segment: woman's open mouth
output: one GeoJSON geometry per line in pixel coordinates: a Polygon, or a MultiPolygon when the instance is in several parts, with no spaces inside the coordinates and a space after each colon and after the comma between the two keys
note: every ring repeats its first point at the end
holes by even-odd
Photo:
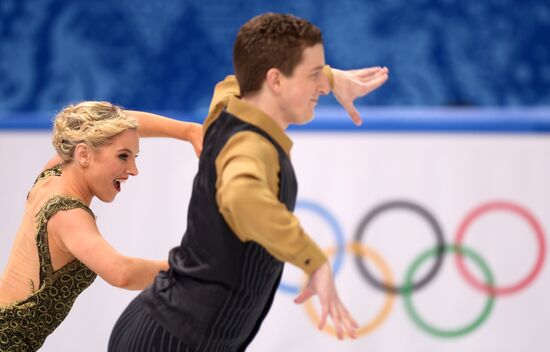
{"type": "Polygon", "coordinates": [[[115,179],[113,182],[115,188],[119,193],[121,190],[121,184],[127,181],[127,179],[123,179],[122,178],[118,179],[115,179]]]}

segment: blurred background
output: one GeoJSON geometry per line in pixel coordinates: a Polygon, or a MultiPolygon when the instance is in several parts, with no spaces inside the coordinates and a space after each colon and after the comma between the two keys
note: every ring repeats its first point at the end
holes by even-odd
{"type": "Polygon", "coordinates": [[[309,20],[322,29],[326,50],[326,60],[331,66],[344,69],[378,65],[389,66],[392,77],[385,89],[360,101],[359,105],[396,106],[533,106],[550,104],[550,4],[548,0],[464,0],[342,0],[336,3],[329,1],[217,1],[205,0],[121,1],[0,0],[0,112],[54,112],[67,103],[87,99],[108,100],[133,109],[200,112],[208,105],[213,85],[232,71],[232,45],[239,27],[251,17],[267,11],[291,13],[309,20]]]}
{"type": "MultiPolygon", "coordinates": [[[[158,112],[176,118],[201,122],[205,116],[215,83],[232,73],[232,45],[239,27],[253,16],[269,11],[295,14],[316,24],[323,32],[327,64],[344,70],[377,65],[390,67],[390,80],[378,90],[357,102],[365,123],[357,129],[332,97],[323,97],[312,123],[289,130],[294,143],[292,154],[300,187],[297,213],[306,231],[326,250],[336,249],[331,258],[340,294],[362,327],[360,338],[339,343],[332,335],[316,330],[312,310],[291,303],[304,280],[302,273],[288,265],[273,308],[249,351],[507,351],[548,351],[550,273],[546,261],[550,203],[550,0],[410,0],[270,1],[154,0],[128,1],[0,0],[0,239],[0,269],[5,265],[25,204],[25,196],[42,166],[54,153],[50,143],[51,118],[62,106],[83,100],[107,100],[129,109],[158,112]],[[505,294],[491,295],[470,282],[455,261],[450,249],[442,257],[430,256],[412,273],[412,265],[425,252],[439,243],[466,245],[480,256],[505,294]],[[401,287],[409,275],[413,283],[427,277],[425,286],[407,297],[378,287],[366,277],[359,261],[368,268],[375,281],[401,287]],[[358,253],[348,247],[354,240],[371,250],[358,253]]],[[[186,225],[186,211],[197,160],[190,146],[178,141],[147,139],[141,141],[140,176],[128,182],[114,204],[92,203],[100,231],[123,254],[164,259],[169,249],[178,245],[186,225]]],[[[113,323],[136,293],[115,289],[98,278],[79,298],[66,321],[49,337],[41,351],[105,351],[113,323]]],[[[466,268],[479,283],[487,279],[478,262],[466,259],[466,268]]]]}

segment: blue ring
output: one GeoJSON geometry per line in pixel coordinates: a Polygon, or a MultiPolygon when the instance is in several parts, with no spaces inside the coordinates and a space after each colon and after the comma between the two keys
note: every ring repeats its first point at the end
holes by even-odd
{"type": "MultiPolygon", "coordinates": [[[[296,205],[295,209],[301,208],[309,210],[321,216],[330,226],[336,238],[336,252],[333,267],[333,275],[336,276],[340,269],[343,263],[343,259],[345,252],[345,241],[342,229],[338,222],[330,212],[313,201],[299,200],[296,205]]],[[[301,288],[296,285],[287,284],[281,281],[278,289],[290,294],[298,294],[301,288]]]]}

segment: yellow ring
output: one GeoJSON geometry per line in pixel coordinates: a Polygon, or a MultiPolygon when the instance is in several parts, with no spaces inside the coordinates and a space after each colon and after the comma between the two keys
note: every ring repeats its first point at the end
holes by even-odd
{"type": "MultiPolygon", "coordinates": [[[[377,252],[372,249],[358,243],[353,242],[346,247],[346,251],[369,259],[380,269],[384,282],[389,285],[393,285],[394,281],[393,276],[387,264],[377,252]]],[[[359,327],[357,331],[357,336],[362,336],[371,332],[377,328],[387,319],[395,301],[395,294],[388,292],[384,303],[381,309],[371,321],[359,327]]],[[[318,315],[315,310],[311,299],[308,299],[304,304],[307,314],[316,327],[320,320],[318,315]]],[[[335,336],[336,336],[335,329],[327,324],[322,331],[335,336]]],[[[335,247],[330,247],[324,250],[329,257],[335,254],[335,247]]]]}

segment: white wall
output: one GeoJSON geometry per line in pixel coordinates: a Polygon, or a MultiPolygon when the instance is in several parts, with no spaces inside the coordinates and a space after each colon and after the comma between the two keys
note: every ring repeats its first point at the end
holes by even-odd
{"type": "MultiPolygon", "coordinates": [[[[550,226],[550,140],[542,135],[390,134],[294,132],[293,158],[299,182],[299,200],[312,202],[326,209],[342,229],[345,243],[351,242],[361,218],[375,206],[394,199],[405,199],[423,206],[433,214],[441,225],[447,243],[453,242],[457,229],[468,213],[482,203],[498,200],[505,200],[521,206],[537,219],[545,235],[550,226]]],[[[395,296],[389,315],[377,328],[353,341],[340,342],[331,336],[316,330],[304,308],[292,303],[293,295],[280,290],[273,307],[250,351],[430,351],[547,351],[549,345],[546,327],[550,325],[550,305],[546,303],[550,288],[550,276],[546,259],[534,281],[521,291],[497,298],[488,317],[475,331],[460,337],[450,338],[435,337],[418,328],[406,312],[403,296],[395,296]]],[[[152,139],[142,141],[139,161],[140,175],[126,183],[122,192],[113,204],[92,203],[100,229],[111,243],[124,254],[164,259],[170,248],[178,244],[186,223],[186,210],[197,162],[190,146],[173,141],[152,139]]],[[[4,266],[23,208],[25,196],[40,168],[53,153],[47,132],[0,132],[0,266],[4,266]]],[[[523,279],[534,265],[538,248],[534,233],[526,221],[512,212],[490,212],[476,220],[468,230],[465,243],[478,252],[491,268],[498,286],[512,284],[523,279]]],[[[67,320],[48,339],[42,351],[69,351],[94,352],[106,350],[109,333],[118,316],[135,293],[111,288],[99,278],[77,301],[67,320]]],[[[488,296],[469,286],[458,272],[452,255],[446,255],[443,266],[432,282],[411,297],[419,314],[436,327],[459,328],[474,320],[481,311],[488,296]]],[[[392,211],[379,216],[365,234],[364,242],[384,259],[397,282],[401,282],[411,262],[423,250],[434,244],[432,231],[422,219],[407,211],[392,211]]],[[[350,253],[344,255],[341,270],[335,275],[342,298],[361,325],[371,320],[380,309],[387,295],[369,285],[360,274],[350,253]]],[[[335,246],[334,234],[325,217],[304,207],[296,210],[304,226],[323,247],[335,246]]],[[[298,285],[304,279],[297,269],[287,267],[284,278],[285,285],[298,285]]],[[[428,262],[415,277],[422,276],[432,262],[428,262]]],[[[476,266],[469,264],[472,272],[477,273],[476,266]]]]}

